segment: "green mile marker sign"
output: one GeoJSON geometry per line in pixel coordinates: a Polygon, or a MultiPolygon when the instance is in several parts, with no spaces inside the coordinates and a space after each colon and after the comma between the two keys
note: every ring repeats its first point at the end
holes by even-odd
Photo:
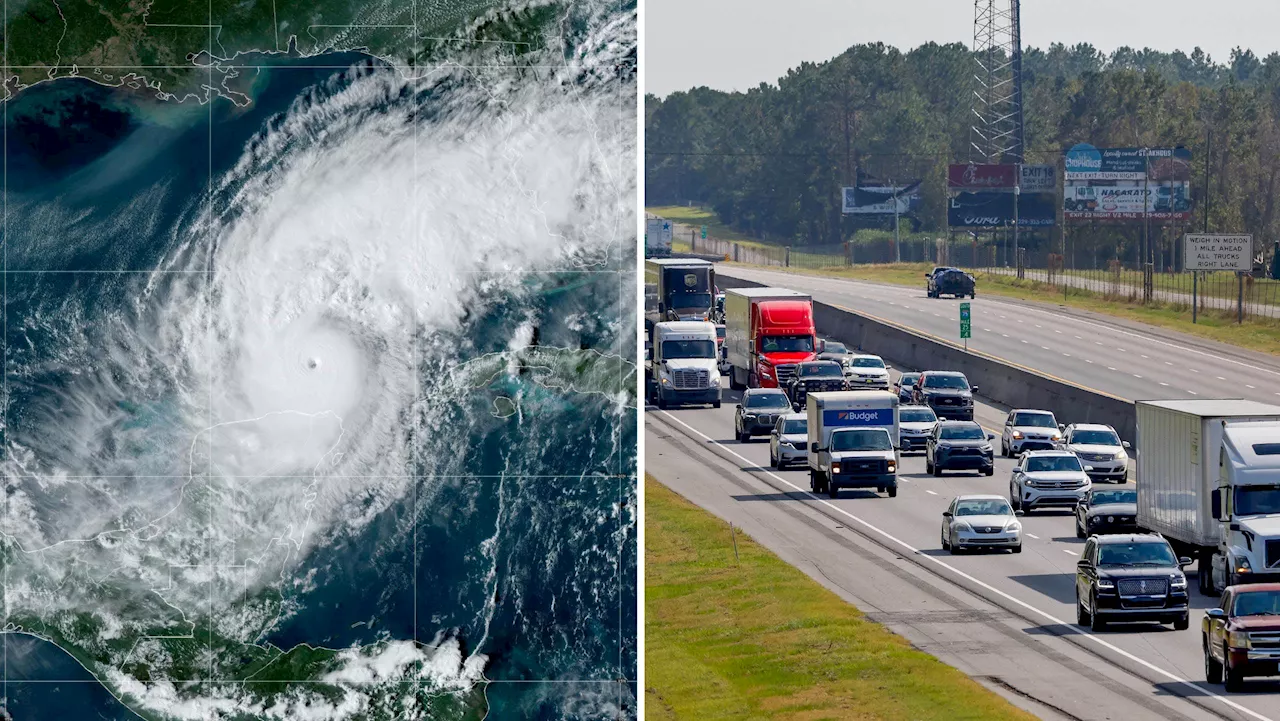
{"type": "Polygon", "coordinates": [[[701,239],[706,239],[707,235],[707,226],[702,224],[701,229],[701,239]]]}
{"type": "Polygon", "coordinates": [[[960,338],[967,339],[971,337],[971,327],[970,304],[969,302],[960,303],[960,338]]]}

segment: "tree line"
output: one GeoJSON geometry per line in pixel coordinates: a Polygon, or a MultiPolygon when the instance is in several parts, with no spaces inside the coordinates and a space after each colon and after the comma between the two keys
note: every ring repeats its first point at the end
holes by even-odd
{"type": "MultiPolygon", "coordinates": [[[[711,207],[722,221],[754,237],[803,246],[842,243],[869,220],[842,215],[840,189],[861,177],[896,181],[924,179],[918,222],[927,231],[945,228],[947,164],[969,161],[974,55],[963,44],[925,44],[907,52],[879,43],[856,45],[829,62],[800,64],[773,84],[763,83],[745,92],[724,92],[701,87],[659,98],[646,95],[646,205],[695,204],[711,207]]],[[[1280,236],[1276,202],[1280,175],[1280,52],[1261,58],[1237,48],[1226,63],[1216,63],[1198,48],[1190,54],[1121,48],[1107,56],[1088,44],[1026,49],[1023,60],[1026,163],[1056,163],[1066,149],[1083,141],[1099,147],[1185,146],[1192,151],[1194,216],[1189,227],[1167,232],[1204,228],[1207,198],[1210,232],[1248,232],[1267,245],[1280,236]]],[[[1094,227],[1083,233],[1091,243],[1113,246],[1118,257],[1137,242],[1131,227],[1094,227]]],[[[1047,232],[1028,238],[1033,244],[1051,242],[1047,232]]]]}

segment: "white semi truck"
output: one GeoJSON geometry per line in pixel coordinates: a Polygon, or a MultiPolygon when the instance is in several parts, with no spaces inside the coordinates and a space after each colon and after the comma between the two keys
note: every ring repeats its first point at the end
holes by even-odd
{"type": "Polygon", "coordinates": [[[896,497],[899,437],[899,400],[896,394],[885,391],[812,392],[806,396],[809,451],[808,456],[812,492],[837,497],[840,488],[874,488],[879,492],[887,492],[889,497],[896,497]]]}
{"type": "Polygon", "coordinates": [[[1162,534],[1179,554],[1197,559],[1200,592],[1215,596],[1228,586],[1244,583],[1280,580],[1280,407],[1247,400],[1198,400],[1136,401],[1137,439],[1136,475],[1138,528],[1162,534]]]}
{"type": "Polygon", "coordinates": [[[710,404],[719,409],[721,402],[721,376],[718,368],[720,353],[718,347],[716,326],[710,322],[694,321],[671,321],[656,323],[653,330],[654,339],[647,370],[651,380],[655,404],[662,410],[671,405],[694,404],[710,404]]]}

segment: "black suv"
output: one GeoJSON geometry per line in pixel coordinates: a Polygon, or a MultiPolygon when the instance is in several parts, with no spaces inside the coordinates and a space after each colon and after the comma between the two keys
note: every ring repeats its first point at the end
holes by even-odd
{"type": "Polygon", "coordinates": [[[938,423],[926,442],[926,472],[939,477],[943,470],[979,470],[983,475],[992,476],[994,471],[994,452],[990,442],[995,436],[984,433],[981,426],[972,421],[947,421],[938,423]]]}
{"type": "Polygon", "coordinates": [[[1177,557],[1169,543],[1161,536],[1154,534],[1122,534],[1090,537],[1086,542],[1076,572],[1076,605],[1077,623],[1097,631],[1112,621],[1155,621],[1172,624],[1177,631],[1189,628],[1187,580],[1181,569],[1192,562],[1188,557],[1177,557]]]}
{"type": "Polygon", "coordinates": [[[1131,533],[1137,531],[1136,518],[1136,489],[1131,488],[1111,489],[1098,488],[1088,492],[1077,506],[1075,514],[1076,534],[1078,538],[1085,538],[1090,535],[1108,533],[1131,533]]]}
{"type": "Polygon", "coordinates": [[[926,274],[927,282],[927,295],[931,298],[938,298],[945,294],[957,298],[968,296],[972,298],[976,297],[976,282],[973,276],[955,268],[945,267],[939,267],[926,274]]]}
{"type": "Polygon", "coordinates": [[[798,406],[804,406],[807,393],[814,392],[843,391],[848,388],[841,364],[835,361],[820,360],[797,363],[794,375],[787,384],[786,391],[792,403],[798,406]]]}
{"type": "Polygon", "coordinates": [[[784,392],[775,388],[757,388],[745,390],[741,402],[735,406],[735,435],[740,442],[747,442],[755,435],[770,435],[778,418],[791,412],[791,406],[784,392]]]}
{"type": "Polygon", "coordinates": [[[912,404],[929,406],[940,417],[949,420],[973,420],[973,397],[978,391],[977,386],[970,386],[963,373],[947,371],[926,371],[920,375],[912,389],[912,404]]]}

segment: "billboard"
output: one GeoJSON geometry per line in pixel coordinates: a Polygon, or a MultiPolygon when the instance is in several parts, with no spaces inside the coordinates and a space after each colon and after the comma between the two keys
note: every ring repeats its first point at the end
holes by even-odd
{"type": "Polygon", "coordinates": [[[1184,221],[1190,218],[1192,206],[1191,185],[1191,154],[1186,148],[1116,148],[1100,149],[1088,144],[1078,144],[1067,151],[1064,158],[1063,210],[1065,219],[1114,221],[1151,219],[1161,221],[1184,221]]]}
{"type": "Polygon", "coordinates": [[[842,188],[842,214],[906,214],[918,208],[921,200],[921,181],[918,180],[904,186],[871,185],[842,188]],[[897,207],[895,212],[895,194],[897,207]]]}
{"type": "Polygon", "coordinates": [[[1252,235],[1246,234],[1233,235],[1211,234],[1185,234],[1184,269],[1192,271],[1252,271],[1254,258],[1252,235]]]}
{"type": "Polygon", "coordinates": [[[1056,173],[1054,165],[976,164],[951,164],[948,168],[948,189],[955,191],[979,192],[990,191],[1012,192],[1016,185],[1024,192],[1053,192],[1056,187],[1056,173]]]}
{"type": "Polygon", "coordinates": [[[953,228],[979,228],[1010,227],[1014,225],[1014,200],[1017,199],[1017,223],[1019,228],[1037,228],[1052,227],[1055,223],[1056,199],[1053,193],[1022,193],[1018,195],[1005,192],[990,192],[970,193],[960,192],[948,200],[948,225],[953,228]]]}

